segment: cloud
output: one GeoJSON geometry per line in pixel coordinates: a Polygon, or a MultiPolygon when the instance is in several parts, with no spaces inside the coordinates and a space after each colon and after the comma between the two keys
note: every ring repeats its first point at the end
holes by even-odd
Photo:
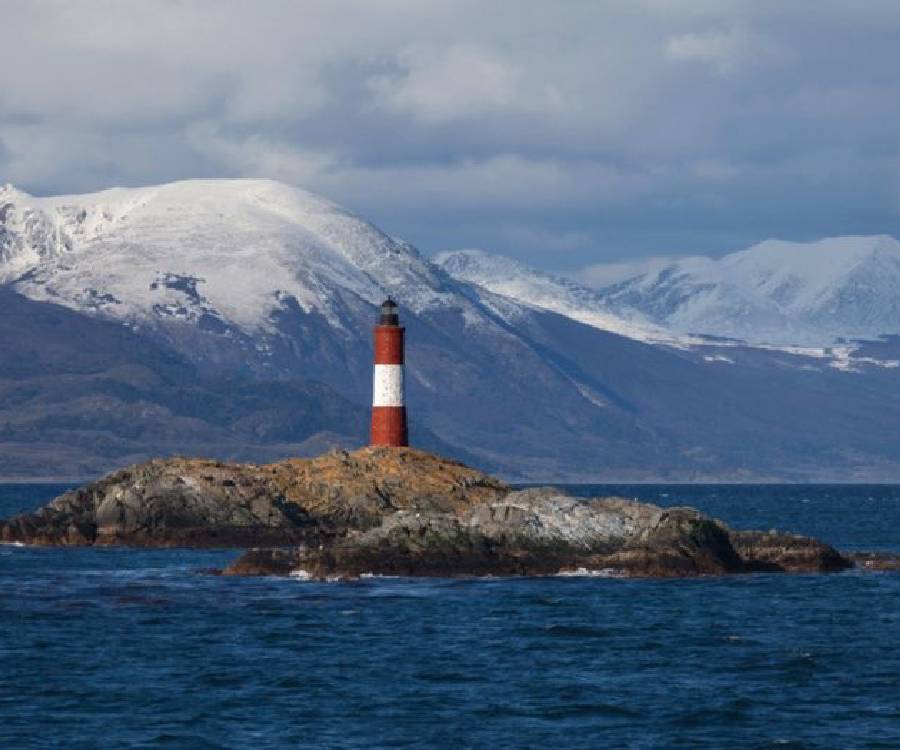
{"type": "Polygon", "coordinates": [[[161,0],[140,4],[98,0],[34,3],[0,0],[5,35],[0,58],[0,177],[37,193],[89,190],[115,184],[143,184],[193,176],[269,176],[322,192],[427,250],[463,246],[489,247],[536,265],[566,270],[606,260],[687,251],[714,255],[769,236],[804,238],[844,232],[900,232],[897,204],[900,156],[900,85],[894,72],[900,65],[900,7],[874,0],[863,14],[840,2],[803,0],[791,3],[702,2],[516,3],[514,20],[508,7],[469,0],[367,0],[246,3],[238,0],[161,0]]]}
{"type": "Polygon", "coordinates": [[[585,232],[574,230],[555,231],[544,227],[524,224],[512,226],[502,229],[503,233],[510,244],[524,250],[530,250],[556,252],[566,252],[590,247],[592,243],[590,235],[585,232]]]}
{"type": "Polygon", "coordinates": [[[736,179],[741,176],[741,171],[739,167],[729,163],[714,159],[696,161],[692,166],[691,171],[694,176],[703,180],[710,181],[723,181],[736,179]]]}
{"type": "Polygon", "coordinates": [[[398,73],[373,76],[368,83],[368,88],[374,94],[378,105],[402,114],[408,114],[426,123],[439,123],[506,112],[519,113],[534,113],[559,108],[559,96],[551,89],[536,91],[528,89],[522,70],[491,53],[471,45],[455,44],[442,50],[413,48],[400,55],[399,60],[402,70],[398,73]]]}
{"type": "Polygon", "coordinates": [[[335,164],[334,156],[324,151],[302,150],[287,143],[270,140],[259,134],[254,134],[238,138],[225,136],[213,123],[199,123],[189,128],[187,136],[189,143],[209,160],[222,166],[228,174],[245,177],[261,175],[299,185],[311,184],[319,181],[335,164]]]}
{"type": "Polygon", "coordinates": [[[741,25],[729,28],[708,31],[683,33],[670,36],[666,41],[664,47],[665,56],[670,60],[683,63],[692,63],[704,65],[722,77],[754,69],[779,67],[788,64],[792,57],[786,45],[779,41],[774,33],[749,30],[741,25]]]}
{"type": "Polygon", "coordinates": [[[738,53],[738,42],[735,32],[695,33],[680,34],[669,38],[666,43],[665,48],[666,55],[673,60],[702,62],[713,66],[720,72],[725,73],[731,70],[735,64],[738,53]]]}

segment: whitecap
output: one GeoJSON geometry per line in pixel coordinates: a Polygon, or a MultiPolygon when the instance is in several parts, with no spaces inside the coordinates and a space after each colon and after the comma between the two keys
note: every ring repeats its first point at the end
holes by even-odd
{"type": "Polygon", "coordinates": [[[579,567],[574,570],[560,570],[556,575],[560,577],[598,577],[607,578],[620,576],[621,572],[613,568],[592,569],[588,569],[584,567],[579,567]]]}

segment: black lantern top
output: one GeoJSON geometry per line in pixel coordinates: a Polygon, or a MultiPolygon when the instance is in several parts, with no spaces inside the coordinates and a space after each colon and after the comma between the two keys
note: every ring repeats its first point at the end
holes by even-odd
{"type": "Polygon", "coordinates": [[[380,314],[379,325],[386,326],[399,326],[398,306],[390,297],[382,303],[380,309],[380,314]]]}

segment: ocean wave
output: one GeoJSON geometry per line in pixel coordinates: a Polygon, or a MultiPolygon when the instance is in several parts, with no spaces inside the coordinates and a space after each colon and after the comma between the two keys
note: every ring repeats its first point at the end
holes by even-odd
{"type": "Polygon", "coordinates": [[[558,577],[589,577],[610,578],[623,577],[623,571],[614,568],[588,569],[584,567],[579,567],[574,570],[561,570],[554,574],[558,577]]]}

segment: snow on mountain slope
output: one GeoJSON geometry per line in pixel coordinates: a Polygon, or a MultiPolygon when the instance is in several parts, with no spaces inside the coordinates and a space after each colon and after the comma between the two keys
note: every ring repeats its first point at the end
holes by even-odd
{"type": "Polygon", "coordinates": [[[679,345],[685,344],[688,339],[675,337],[664,329],[648,321],[641,321],[638,315],[632,315],[630,320],[613,313],[608,304],[597,292],[567,279],[536,271],[510,258],[472,249],[440,252],[432,259],[455,279],[478,285],[492,292],[512,299],[522,304],[555,312],[596,328],[645,342],[679,345]]]}
{"type": "Polygon", "coordinates": [[[695,333],[736,338],[752,343],[782,346],[830,346],[842,339],[876,339],[881,336],[900,333],[900,243],[889,235],[835,237],[808,243],[769,240],[722,258],[691,257],[630,273],[625,269],[620,280],[596,290],[606,308],[627,319],[649,320],[678,334],[695,333]]]}
{"type": "Polygon", "coordinates": [[[145,188],[116,188],[86,195],[34,198],[8,185],[0,189],[0,281],[35,300],[48,301],[140,326],[191,325],[228,334],[276,333],[278,314],[292,305],[304,313],[320,315],[338,332],[359,323],[348,309],[354,299],[373,306],[387,294],[396,294],[413,313],[456,309],[469,325],[496,328],[496,319],[514,321],[525,306],[553,311],[594,327],[644,342],[683,346],[699,343],[691,334],[736,338],[756,345],[829,347],[842,338],[871,338],[900,332],[900,243],[888,236],[831,238],[808,244],[770,240],[720,259],[686,258],[652,268],[618,270],[619,280],[594,291],[572,281],[533,271],[514,261],[473,250],[441,253],[432,264],[407,243],[391,238],[357,216],[311,193],[270,180],[192,180],[145,188]]]}
{"type": "MultiPolygon", "coordinates": [[[[387,293],[398,297],[409,336],[407,383],[412,425],[445,445],[524,477],[617,478],[820,477],[823,465],[838,479],[843,467],[859,476],[897,476],[898,371],[878,364],[897,350],[891,341],[866,349],[869,364],[847,363],[867,375],[864,386],[809,353],[733,346],[726,357],[703,341],[688,350],[650,344],[682,340],[644,322],[651,315],[600,292],[483,257],[441,258],[457,277],[351,213],[301,190],[267,180],[195,180],[146,188],[109,190],[90,195],[36,198],[8,187],[0,189],[0,290],[4,298],[0,347],[5,368],[4,436],[19,434],[23,450],[65,428],[69,439],[114,444],[127,432],[133,451],[176,450],[187,418],[202,444],[208,428],[195,421],[219,416],[224,451],[243,451],[343,424],[346,435],[371,398],[371,331],[376,306],[387,293]],[[152,407],[156,418],[136,423],[136,414],[152,407]],[[635,318],[623,322],[615,303],[635,318]],[[243,411],[233,409],[233,398],[243,399],[243,411]],[[27,389],[15,378],[29,377],[27,389]]],[[[886,250],[877,250],[834,277],[818,277],[818,290],[850,277],[886,250]]],[[[714,261],[683,262],[706,284],[714,261]]],[[[810,294],[796,295],[797,305],[812,305],[810,294]]]]}
{"type": "Polygon", "coordinates": [[[336,288],[376,305],[388,292],[401,296],[406,306],[417,312],[459,300],[430,263],[407,244],[393,240],[360,218],[308,192],[269,180],[192,180],[145,188],[117,188],[86,195],[35,198],[8,186],[0,188],[0,283],[9,283],[26,296],[141,324],[167,318],[186,321],[213,320],[251,332],[272,328],[272,314],[292,297],[304,312],[321,312],[332,326],[341,327],[342,319],[336,288]]]}

